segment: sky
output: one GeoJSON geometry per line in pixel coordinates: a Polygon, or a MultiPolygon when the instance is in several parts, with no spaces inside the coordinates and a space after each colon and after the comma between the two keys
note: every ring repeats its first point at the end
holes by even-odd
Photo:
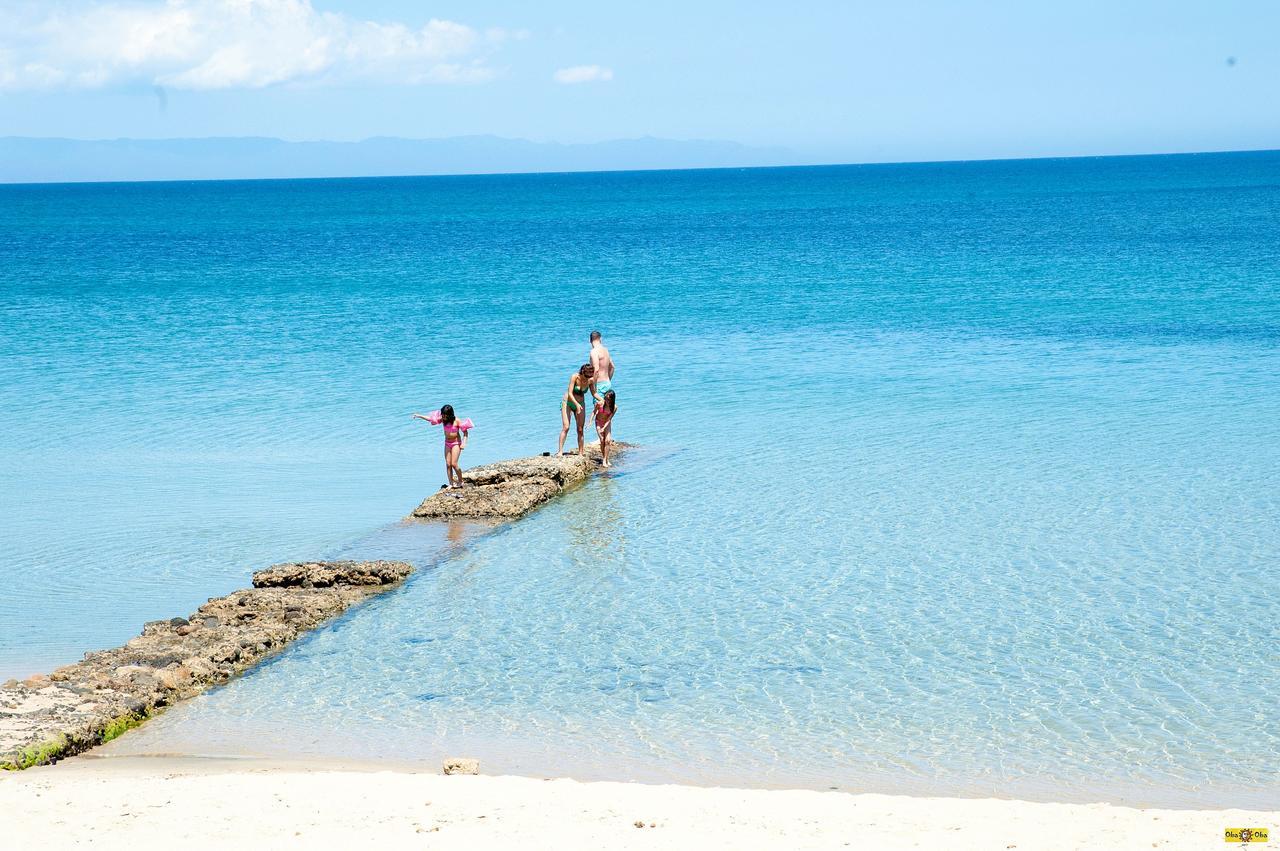
{"type": "Polygon", "coordinates": [[[483,134],[543,141],[585,142],[638,137],[726,140],[795,150],[797,161],[868,162],[1280,148],[1280,4],[1277,0],[1004,2],[767,2],[763,0],[648,0],[642,3],[391,0],[65,0],[0,0],[0,135],[55,136],[85,139],[245,136],[344,141],[377,136],[428,138],[483,134]]]}

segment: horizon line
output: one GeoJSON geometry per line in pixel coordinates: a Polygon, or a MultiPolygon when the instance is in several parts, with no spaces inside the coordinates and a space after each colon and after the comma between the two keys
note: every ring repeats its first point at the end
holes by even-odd
{"type": "MultiPolygon", "coordinates": [[[[825,168],[868,168],[913,165],[944,165],[1110,159],[1133,159],[1151,157],[1183,157],[1280,153],[1280,147],[1239,149],[1154,151],[1096,154],[1070,154],[1020,157],[978,157],[958,159],[935,159],[847,162],[809,162],[766,165],[743,165],[599,169],[488,172],[484,171],[451,173],[437,172],[396,174],[286,177],[209,177],[126,180],[0,181],[0,187],[21,186],[42,186],[152,184],[385,180],[447,178],[539,176],[717,171],[732,171],[825,168]]],[[[267,136],[225,136],[152,138],[118,137],[114,139],[75,139],[70,137],[0,136],[0,140],[50,140],[88,143],[126,141],[148,142],[230,140],[248,139],[277,141],[287,144],[358,144],[377,139],[392,139],[404,141],[444,141],[482,137],[528,142],[537,145],[593,145],[621,141],[646,140],[732,144],[759,151],[788,150],[780,146],[758,147],[726,140],[698,139],[683,140],[652,136],[630,137],[583,143],[535,142],[519,137],[504,137],[493,134],[473,134],[461,136],[419,138],[387,136],[373,136],[354,141],[316,140],[297,141],[267,136]]]]}

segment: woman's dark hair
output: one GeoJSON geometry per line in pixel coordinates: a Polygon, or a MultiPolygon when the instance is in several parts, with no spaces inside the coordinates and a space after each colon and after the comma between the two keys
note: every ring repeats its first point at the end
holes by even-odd
{"type": "Polygon", "coordinates": [[[607,407],[611,414],[616,412],[616,394],[614,390],[609,390],[604,395],[604,405],[607,407]]]}
{"type": "Polygon", "coordinates": [[[455,413],[453,408],[451,405],[445,404],[440,410],[442,421],[446,424],[452,425],[455,420],[455,413]]]}
{"type": "Polygon", "coordinates": [[[585,378],[588,377],[594,373],[594,367],[589,363],[584,363],[578,371],[579,375],[585,378]]]}

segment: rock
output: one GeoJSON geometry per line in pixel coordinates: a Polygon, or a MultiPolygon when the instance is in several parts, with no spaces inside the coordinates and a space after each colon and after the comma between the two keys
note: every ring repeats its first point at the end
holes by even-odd
{"type": "Polygon", "coordinates": [[[79,669],[75,666],[66,666],[57,669],[49,675],[49,679],[53,682],[66,682],[70,680],[79,669]]]}
{"type": "Polygon", "coordinates": [[[136,688],[140,690],[145,694],[160,684],[154,672],[149,671],[144,673],[134,673],[130,675],[129,682],[136,688]]]}
{"type": "Polygon", "coordinates": [[[500,485],[480,485],[465,487],[460,495],[439,495],[428,498],[414,511],[413,516],[420,518],[513,518],[521,516],[559,493],[562,488],[552,480],[541,478],[530,478],[521,481],[507,482],[500,485]]]}
{"type": "Polygon", "coordinates": [[[198,657],[191,657],[184,660],[179,667],[191,671],[193,678],[206,679],[212,676],[217,669],[209,660],[198,657]]]}
{"type": "Polygon", "coordinates": [[[188,669],[182,666],[171,669],[166,669],[155,672],[154,676],[157,682],[163,687],[172,690],[176,690],[188,682],[193,678],[192,672],[188,669]]]}
{"type": "MultiPolygon", "coordinates": [[[[537,456],[494,463],[474,468],[463,472],[464,488],[460,491],[442,490],[426,498],[412,513],[412,517],[429,518],[513,519],[524,514],[568,488],[580,483],[598,470],[598,447],[591,446],[586,456],[537,456]]],[[[620,455],[626,451],[627,444],[615,444],[613,454],[620,455]]]]}
{"type": "MultiPolygon", "coordinates": [[[[57,669],[51,676],[36,675],[21,683],[11,680],[0,686],[0,767],[23,768],[77,753],[100,743],[106,731],[119,730],[122,721],[131,726],[161,707],[198,694],[239,674],[298,637],[307,628],[335,616],[372,595],[390,588],[412,572],[411,565],[397,562],[316,562],[303,565],[307,580],[323,583],[323,588],[286,583],[244,589],[220,598],[213,598],[190,617],[151,622],[124,646],[84,654],[84,661],[57,669]]],[[[263,573],[277,577],[282,573],[273,569],[263,573]]],[[[298,573],[295,565],[283,573],[298,573]]]]}
{"type": "Polygon", "coordinates": [[[445,758],[443,765],[443,771],[444,775],[465,774],[475,775],[479,774],[479,760],[471,758],[445,758]]]}
{"type": "Polygon", "coordinates": [[[138,660],[153,668],[163,668],[178,664],[183,657],[181,653],[174,651],[161,651],[148,654],[138,660]]]}
{"type": "Polygon", "coordinates": [[[253,583],[255,588],[291,587],[298,588],[325,588],[341,585],[375,586],[395,584],[406,578],[413,570],[412,566],[403,562],[382,561],[366,562],[345,561],[341,562],[313,562],[280,564],[254,574],[253,583]]]}

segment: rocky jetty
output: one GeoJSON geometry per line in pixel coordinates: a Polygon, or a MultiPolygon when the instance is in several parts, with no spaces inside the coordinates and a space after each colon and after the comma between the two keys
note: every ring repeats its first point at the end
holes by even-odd
{"type": "Polygon", "coordinates": [[[404,562],[321,562],[278,565],[253,574],[253,587],[212,599],[189,616],[146,623],[141,634],[121,647],[86,654],[83,661],[20,682],[12,679],[0,686],[0,768],[16,769],[54,761],[109,740],[145,719],[156,710],[225,682],[289,644],[300,635],[364,599],[400,584],[414,569],[404,562]]]}
{"type": "MultiPolygon", "coordinates": [[[[307,631],[364,599],[400,584],[414,569],[401,561],[345,562],[284,563],[253,574],[252,587],[211,599],[188,617],[146,623],[141,634],[121,647],[86,654],[83,661],[21,681],[11,680],[0,686],[0,769],[18,769],[51,762],[113,739],[159,709],[223,683],[280,650],[307,631]]],[[[465,487],[460,491],[442,491],[424,500],[412,514],[412,518],[514,520],[601,469],[598,445],[591,445],[584,456],[536,456],[484,465],[463,472],[465,487]]],[[[464,759],[455,767],[458,773],[475,772],[464,759]]],[[[610,456],[623,455],[629,446],[615,443],[610,456]]]]}
{"type": "MultiPolygon", "coordinates": [[[[519,517],[565,490],[586,480],[590,475],[601,470],[598,444],[590,444],[584,456],[568,455],[560,457],[548,455],[516,459],[479,466],[463,472],[464,487],[459,491],[442,490],[424,500],[411,514],[415,518],[513,519],[519,517]]],[[[628,444],[612,443],[611,460],[625,453],[628,444]]]]}

